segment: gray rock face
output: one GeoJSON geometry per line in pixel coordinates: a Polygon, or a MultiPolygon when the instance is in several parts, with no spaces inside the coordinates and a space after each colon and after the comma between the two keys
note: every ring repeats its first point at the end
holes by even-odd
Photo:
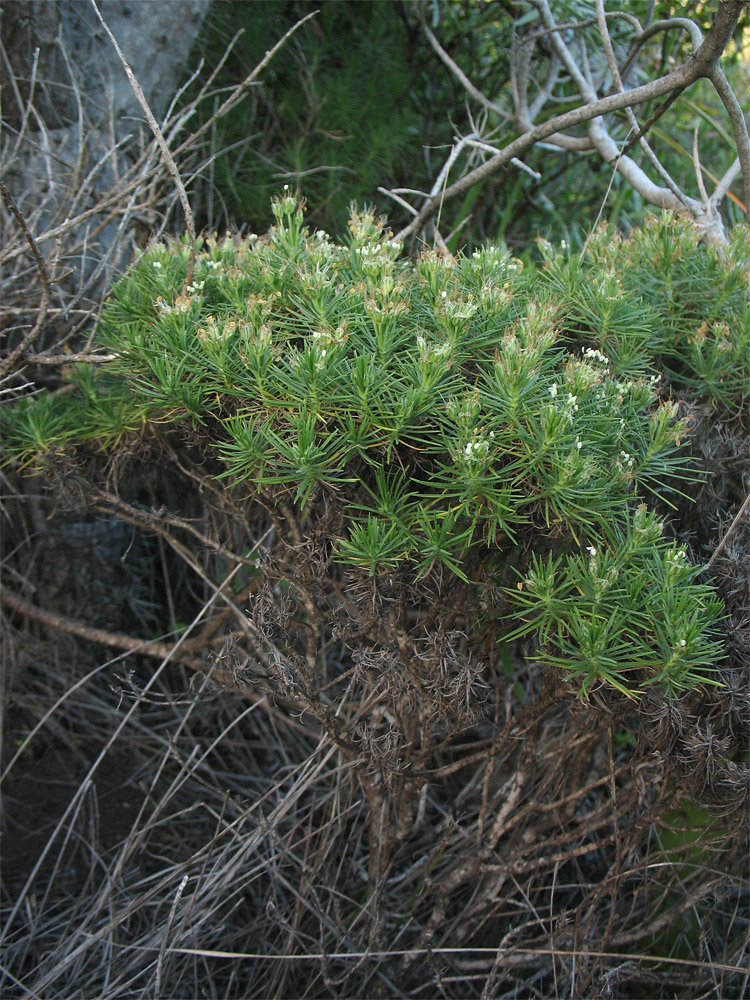
{"type": "MultiPolygon", "coordinates": [[[[76,97],[71,85],[71,72],[79,84],[88,115],[92,121],[108,117],[112,108],[116,121],[131,115],[143,116],[119,59],[89,0],[5,0],[2,12],[2,27],[11,66],[19,79],[29,78],[35,49],[39,49],[37,76],[40,90],[35,102],[47,125],[53,127],[77,117],[76,97]]],[[[165,110],[186,67],[185,63],[207,11],[210,0],[100,0],[99,10],[118,42],[157,118],[165,110]]]]}
{"type": "MultiPolygon", "coordinates": [[[[170,180],[155,186],[152,167],[161,161],[157,152],[150,159],[151,178],[144,176],[140,189],[132,186],[119,197],[121,180],[153,137],[117,52],[89,0],[1,0],[0,23],[4,56],[1,60],[4,128],[0,134],[0,174],[38,243],[50,274],[51,306],[62,323],[85,301],[90,309],[106,289],[113,273],[122,267],[163,216],[164,194],[173,190],[170,180]]],[[[186,62],[211,0],[99,0],[99,9],[128,62],[157,121],[162,120],[179,85],[191,68],[186,62]]],[[[3,231],[0,265],[29,255],[22,232],[0,200],[0,227],[3,231]]],[[[5,279],[6,302],[33,315],[41,288],[32,288],[16,265],[16,275],[5,279]]]]}

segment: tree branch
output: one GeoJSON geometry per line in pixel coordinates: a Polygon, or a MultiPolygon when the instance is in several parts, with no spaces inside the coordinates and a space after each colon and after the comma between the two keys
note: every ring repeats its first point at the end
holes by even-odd
{"type": "MultiPolygon", "coordinates": [[[[645,137],[645,131],[641,129],[632,108],[628,106],[625,110],[632,129],[639,135],[639,142],[644,153],[653,167],[669,189],[685,205],[687,198],[658,159],[645,137]]],[[[614,50],[607,26],[603,0],[596,0],[597,21],[606,59],[611,73],[613,82],[618,92],[624,92],[625,88],[618,68],[614,50]]],[[[622,151],[621,158],[625,155],[622,151]]]]}
{"type": "MultiPolygon", "coordinates": [[[[34,606],[3,587],[0,591],[0,602],[25,617],[56,631],[75,635],[88,641],[107,646],[139,653],[146,656],[162,659],[169,657],[195,670],[205,669],[206,663],[187,652],[178,651],[174,653],[172,645],[158,641],[144,640],[122,633],[118,633],[102,630],[34,606]]],[[[192,643],[189,639],[184,645],[189,651],[192,643]]]]}
{"type": "MultiPolygon", "coordinates": [[[[715,70],[718,59],[730,40],[740,14],[745,5],[744,0],[727,0],[721,3],[705,40],[685,63],[663,77],[633,89],[598,99],[532,127],[501,150],[493,157],[432,197],[409,224],[396,235],[395,240],[402,241],[422,227],[438,205],[460,194],[498,171],[513,158],[522,156],[533,145],[560,132],[611,113],[641,104],[686,88],[702,77],[716,76],[715,70]]],[[[607,135],[594,129],[594,133],[602,146],[600,152],[608,163],[613,164],[619,159],[618,168],[632,184],[636,178],[641,192],[652,203],[679,211],[683,206],[671,191],[653,184],[629,157],[621,157],[615,142],[607,135]]],[[[710,207],[687,198],[687,208],[703,220],[710,207]]],[[[576,67],[575,76],[580,79],[582,87],[588,90],[588,85],[576,67]]],[[[741,154],[750,160],[750,147],[741,154]]],[[[694,42],[697,36],[691,32],[694,42]]]]}
{"type": "Polygon", "coordinates": [[[745,206],[746,213],[750,219],[750,141],[747,124],[741,107],[722,69],[717,63],[713,67],[709,77],[723,103],[731,122],[743,178],[745,206]]]}
{"type": "Polygon", "coordinates": [[[431,46],[441,60],[466,90],[473,97],[486,108],[507,121],[512,121],[512,116],[498,105],[488,99],[475,87],[449,55],[442,47],[433,33],[429,28],[424,20],[423,11],[419,11],[423,30],[431,46]]]}
{"type": "Polygon", "coordinates": [[[153,133],[176,188],[183,210],[190,246],[183,289],[183,294],[187,296],[189,287],[192,283],[195,264],[196,248],[196,233],[194,219],[186,192],[176,164],[160,128],[150,108],[143,92],[108,25],[103,19],[95,0],[90,0],[98,19],[112,43],[122,64],[132,89],[143,110],[147,121],[153,133]]]}
{"type": "Polygon", "coordinates": [[[34,326],[22,340],[20,344],[5,357],[0,364],[0,376],[5,375],[24,351],[34,340],[42,328],[46,317],[49,301],[50,286],[46,266],[37,244],[22,214],[16,205],[5,183],[0,179],[0,193],[21,229],[30,248],[38,269],[42,288],[42,294],[34,326]]]}

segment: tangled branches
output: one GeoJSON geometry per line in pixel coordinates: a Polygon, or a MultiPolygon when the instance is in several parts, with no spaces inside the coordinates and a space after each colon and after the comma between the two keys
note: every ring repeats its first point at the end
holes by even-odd
{"type": "Polygon", "coordinates": [[[421,14],[422,28],[435,53],[488,119],[520,133],[505,145],[484,135],[485,128],[457,138],[453,151],[421,206],[415,209],[401,197],[414,192],[381,190],[409,210],[414,217],[395,237],[402,241],[426,227],[432,234],[443,205],[509,164],[529,170],[519,157],[538,143],[560,150],[595,154],[626,180],[648,204],[686,214],[697,223],[707,240],[720,243],[726,239],[718,209],[738,173],[743,177],[746,210],[750,212],[750,141],[742,108],[721,67],[720,58],[729,43],[745,4],[740,1],[720,3],[708,34],[704,39],[698,25],[686,17],[667,18],[644,26],[632,12],[605,12],[604,0],[597,0],[595,19],[560,23],[547,0],[532,0],[536,18],[520,15],[512,37],[510,63],[512,106],[491,98],[477,89],[443,47],[421,14]],[[699,200],[683,192],[649,145],[647,134],[680,94],[704,77],[710,81],[719,96],[730,121],[738,157],[709,195],[706,190],[696,144],[694,158],[699,200]],[[690,57],[663,76],[637,85],[637,64],[650,40],[673,31],[688,33],[692,47],[690,57]],[[460,178],[448,184],[448,175],[457,157],[467,150],[473,157],[485,157],[478,166],[469,166],[460,178]],[[611,132],[613,115],[624,110],[630,128],[618,142],[611,132]],[[538,120],[551,105],[560,100],[577,104],[573,109],[538,120]],[[643,123],[637,119],[633,108],[659,100],[643,123]],[[645,171],[628,153],[638,142],[649,167],[645,171]],[[619,36],[616,50],[611,31],[630,33],[628,45],[619,36]],[[599,34],[593,40],[587,31],[595,24],[599,34]],[[585,132],[575,128],[585,124],[585,132]]]}

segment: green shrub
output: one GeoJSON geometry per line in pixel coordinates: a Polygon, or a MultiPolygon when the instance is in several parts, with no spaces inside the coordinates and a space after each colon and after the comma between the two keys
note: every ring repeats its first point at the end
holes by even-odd
{"type": "MultiPolygon", "coordinates": [[[[117,286],[101,320],[100,341],[116,358],[98,367],[76,365],[68,376],[73,390],[23,402],[3,412],[7,457],[32,468],[81,456],[144,455],[151,441],[181,459],[177,467],[215,493],[218,482],[239,513],[255,502],[269,510],[280,537],[290,528],[289,553],[316,545],[318,599],[302,598],[297,630],[310,631],[315,612],[331,630],[345,593],[369,594],[374,606],[387,590],[413,606],[413,656],[420,659],[418,634],[435,628],[430,601],[461,608],[460,628],[473,645],[536,635],[535,659],[574,677],[581,695],[603,681],[630,696],[655,685],[670,694],[709,682],[722,647],[716,631],[722,605],[647,504],[661,504],[700,475],[684,449],[688,427],[663,385],[688,386],[693,395],[739,406],[748,396],[747,276],[732,257],[701,247],[678,219],[657,219],[626,242],[596,238],[585,261],[548,250],[546,269],[530,274],[503,248],[492,247],[458,258],[427,250],[413,265],[370,213],[354,214],[344,244],[304,228],[302,203],[286,191],[272,206],[277,222],[266,236],[201,240],[193,283],[183,291],[188,247],[184,241],[150,247],[117,286]]],[[[277,576],[303,591],[304,566],[288,554],[277,576]]],[[[234,522],[241,552],[249,514],[237,513],[234,522]]],[[[311,676],[293,685],[314,700],[311,676]]]]}

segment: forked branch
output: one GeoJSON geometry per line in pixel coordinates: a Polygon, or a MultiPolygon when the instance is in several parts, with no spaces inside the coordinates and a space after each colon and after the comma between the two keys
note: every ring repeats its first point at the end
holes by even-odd
{"type": "Polygon", "coordinates": [[[664,97],[660,115],[678,95],[703,77],[711,81],[726,109],[731,123],[744,183],[746,208],[750,213],[750,141],[744,115],[719,62],[731,39],[740,15],[747,5],[743,0],[730,0],[720,3],[705,40],[695,22],[683,17],[659,21],[644,30],[632,15],[624,19],[636,33],[630,53],[619,68],[607,25],[613,15],[597,0],[595,18],[585,24],[598,23],[605,70],[597,87],[582,42],[579,52],[566,39],[570,31],[586,25],[558,24],[547,0],[529,0],[538,13],[541,28],[513,45],[511,61],[513,108],[512,115],[476,87],[448,55],[423,19],[423,29],[431,46],[468,93],[488,110],[513,121],[521,133],[487,160],[451,184],[432,192],[407,226],[395,238],[400,241],[420,230],[443,204],[499,171],[541,141],[569,150],[593,149],[614,169],[618,171],[649,204],[691,215],[708,241],[724,242],[723,227],[716,208],[728,190],[728,173],[709,196],[694,199],[681,191],[644,138],[657,116],[653,114],[642,127],[635,118],[633,107],[664,97]],[[687,60],[664,76],[629,89],[625,81],[647,39],[672,29],[688,33],[694,51],[687,60]],[[535,120],[564,76],[578,93],[579,106],[535,124],[535,120]],[[553,56],[545,55],[548,73],[533,100],[529,99],[531,46],[543,37],[553,56]],[[632,128],[625,147],[618,143],[609,131],[605,116],[624,110],[632,128]],[[626,152],[638,140],[657,177],[656,183],[626,152]],[[588,123],[587,135],[570,134],[569,130],[588,123]],[[599,97],[611,85],[615,92],[599,97]]]}

